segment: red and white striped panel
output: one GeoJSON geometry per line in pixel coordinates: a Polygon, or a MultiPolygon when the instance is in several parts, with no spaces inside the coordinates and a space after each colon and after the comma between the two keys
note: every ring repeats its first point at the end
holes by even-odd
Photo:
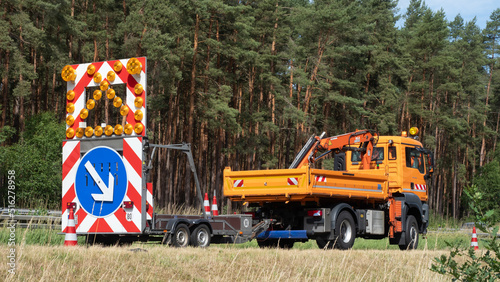
{"type": "Polygon", "coordinates": [[[322,182],[326,183],[326,177],[324,176],[315,176],[315,181],[318,182],[322,182]]]}
{"type": "MultiPolygon", "coordinates": [[[[110,86],[121,84],[127,84],[126,93],[120,93],[116,92],[116,96],[122,98],[123,103],[129,107],[129,111],[125,120],[134,127],[136,123],[142,123],[143,127],[142,136],[145,136],[146,128],[146,92],[147,88],[146,83],[146,57],[136,58],[142,63],[142,69],[141,74],[133,75],[129,74],[126,68],[127,63],[129,59],[125,59],[119,60],[124,65],[120,72],[114,72],[113,66],[118,60],[71,65],[72,68],[76,70],[76,80],[67,82],[67,91],[72,90],[75,92],[75,98],[71,101],[67,100],[67,103],[73,103],[75,107],[74,113],[67,113],[66,117],[72,114],[76,122],[71,126],[66,125],[66,129],[71,127],[75,130],[80,127],[85,128],[86,124],[84,120],[81,120],[79,114],[82,109],[86,108],[86,104],[87,100],[92,98],[93,93],[86,93],[86,87],[97,87],[94,89],[99,89],[99,83],[94,82],[93,75],[87,74],[87,67],[92,64],[95,66],[95,73],[101,73],[103,81],[108,81],[110,86]],[[142,85],[144,90],[139,96],[134,94],[134,86],[139,83],[142,85]],[[143,98],[143,104],[141,108],[135,108],[134,101],[137,96],[143,98]],[[141,110],[143,114],[143,118],[139,121],[135,121],[134,112],[137,110],[141,110]],[[109,70],[116,73],[115,80],[111,82],[106,79],[109,70]]],[[[108,99],[104,90],[103,95],[96,103],[103,103],[103,100],[108,99]]],[[[131,136],[137,135],[134,131],[131,136]]]]}
{"type": "Polygon", "coordinates": [[[244,185],[244,181],[242,180],[234,180],[233,183],[233,187],[243,187],[244,185]]]}
{"type": "MultiPolygon", "coordinates": [[[[67,141],[63,142],[63,176],[62,231],[65,232],[68,222],[68,217],[67,202],[77,202],[79,208],[76,212],[77,218],[76,229],[76,233],[140,233],[142,228],[141,208],[142,174],[142,137],[130,137],[128,138],[123,138],[123,160],[127,175],[128,182],[127,191],[123,201],[133,201],[133,207],[129,209],[119,208],[112,214],[102,218],[98,218],[92,215],[87,214],[81,206],[76,195],[74,183],[79,162],[80,152],[80,141],[67,141]],[[131,212],[131,219],[126,215],[131,212]]],[[[152,214],[153,209],[151,196],[150,209],[152,214]]],[[[148,219],[150,218],[148,210],[148,219]]]]}
{"type": "Polygon", "coordinates": [[[151,182],[150,182],[148,183],[147,184],[147,200],[146,198],[147,206],[147,220],[152,220],[154,206],[153,208],[153,186],[151,182]]]}
{"type": "Polygon", "coordinates": [[[298,178],[288,178],[287,181],[288,185],[298,185],[298,178]]]}
{"type": "MultiPolygon", "coordinates": [[[[69,209],[67,209],[67,202],[77,202],[74,181],[75,183],[76,173],[80,158],[80,141],[64,141],[63,144],[62,169],[62,232],[66,233],[66,229],[68,224],[69,209]]],[[[78,221],[78,217],[74,218],[78,221]]]]}
{"type": "Polygon", "coordinates": [[[426,185],[419,184],[415,184],[415,190],[424,190],[428,189],[426,187],[426,185]]]}

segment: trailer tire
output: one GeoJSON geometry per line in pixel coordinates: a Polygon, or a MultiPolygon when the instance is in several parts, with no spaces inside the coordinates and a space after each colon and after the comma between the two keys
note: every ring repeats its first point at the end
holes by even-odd
{"type": "Polygon", "coordinates": [[[409,215],[406,220],[406,229],[404,240],[404,244],[398,247],[402,250],[410,250],[417,249],[418,245],[419,237],[418,230],[419,230],[417,221],[413,215],[409,215]]]}
{"type": "Polygon", "coordinates": [[[339,215],[336,220],[335,224],[334,237],[334,247],[337,249],[346,250],[352,248],[355,240],[356,232],[356,227],[353,218],[349,211],[343,210],[339,215]]]}
{"type": "Polygon", "coordinates": [[[211,241],[211,234],[209,229],[205,224],[201,224],[195,228],[191,235],[191,242],[192,246],[196,247],[200,247],[204,248],[209,246],[211,241]]]}
{"type": "Polygon", "coordinates": [[[184,224],[178,224],[174,232],[171,240],[174,247],[186,247],[189,245],[190,239],[190,231],[188,227],[184,224]]]}

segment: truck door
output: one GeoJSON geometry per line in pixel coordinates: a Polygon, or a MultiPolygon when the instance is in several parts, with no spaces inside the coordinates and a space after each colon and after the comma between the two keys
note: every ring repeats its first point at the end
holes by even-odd
{"type": "Polygon", "coordinates": [[[410,192],[414,193],[419,196],[423,201],[426,196],[427,186],[424,177],[426,173],[425,166],[424,157],[424,153],[421,148],[413,147],[407,146],[409,147],[405,147],[405,163],[403,167],[403,192],[410,192]]]}

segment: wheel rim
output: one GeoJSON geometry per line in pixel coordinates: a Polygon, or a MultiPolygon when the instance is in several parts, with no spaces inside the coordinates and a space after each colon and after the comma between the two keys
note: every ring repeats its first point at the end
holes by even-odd
{"type": "Polygon", "coordinates": [[[182,229],[178,231],[176,236],[176,240],[179,245],[182,246],[186,245],[187,241],[187,232],[184,230],[182,229]]]}
{"type": "Polygon", "coordinates": [[[415,224],[414,226],[413,224],[410,229],[410,244],[412,247],[415,246],[416,242],[417,242],[418,234],[416,228],[415,224]]]}
{"type": "Polygon", "coordinates": [[[346,243],[350,242],[350,241],[352,237],[352,232],[351,223],[347,220],[343,220],[341,224],[340,229],[341,238],[342,242],[346,243]]]}
{"type": "Polygon", "coordinates": [[[208,241],[208,236],[209,236],[206,230],[204,229],[200,229],[197,235],[197,239],[199,246],[206,246],[206,245],[208,241]]]}

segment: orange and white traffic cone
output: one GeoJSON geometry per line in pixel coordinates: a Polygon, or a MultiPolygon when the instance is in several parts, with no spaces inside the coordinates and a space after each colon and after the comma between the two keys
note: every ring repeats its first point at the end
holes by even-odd
{"type": "Polygon", "coordinates": [[[219,215],[218,210],[217,202],[216,197],[215,190],[214,193],[212,205],[212,212],[213,216],[217,216],[219,215]]]}
{"type": "Polygon", "coordinates": [[[210,206],[209,202],[208,195],[209,194],[205,193],[204,202],[204,206],[205,212],[207,216],[211,216],[210,210],[210,206]]]}
{"type": "Polygon", "coordinates": [[[470,247],[475,249],[473,250],[477,250],[479,249],[478,244],[477,236],[476,231],[476,229],[474,225],[473,230],[471,242],[471,246],[470,247]]]}
{"type": "Polygon", "coordinates": [[[76,246],[77,244],[77,238],[75,224],[73,207],[70,207],[69,215],[68,220],[67,233],[66,231],[65,237],[64,246],[76,246]]]}

